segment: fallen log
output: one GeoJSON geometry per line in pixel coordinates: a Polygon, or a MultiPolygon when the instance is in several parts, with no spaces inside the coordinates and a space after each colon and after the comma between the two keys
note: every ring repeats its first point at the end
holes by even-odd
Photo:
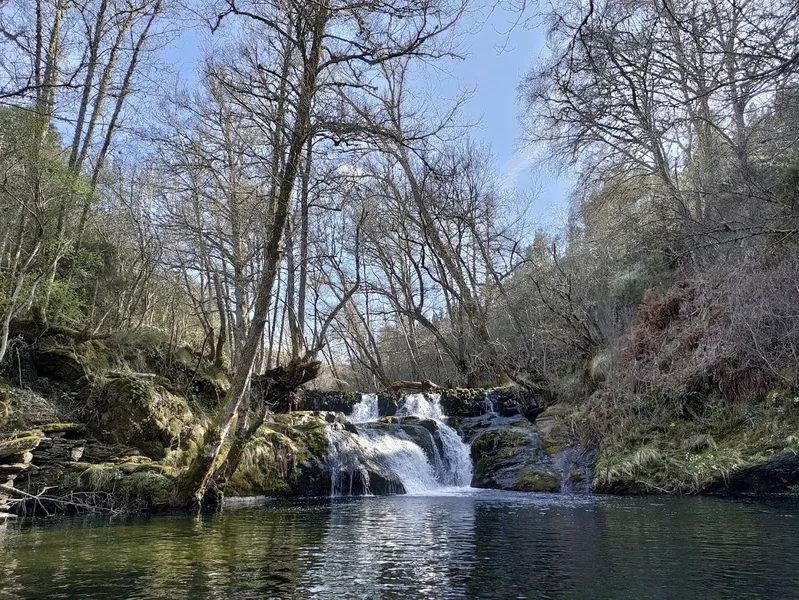
{"type": "Polygon", "coordinates": [[[409,390],[425,392],[442,390],[444,388],[428,380],[424,381],[396,381],[391,384],[388,389],[394,391],[402,391],[409,390]]]}

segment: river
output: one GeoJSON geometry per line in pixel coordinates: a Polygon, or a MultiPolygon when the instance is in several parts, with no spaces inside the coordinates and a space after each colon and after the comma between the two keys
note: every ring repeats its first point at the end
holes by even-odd
{"type": "Polygon", "coordinates": [[[0,598],[194,599],[489,598],[660,599],[799,598],[799,556],[795,550],[799,532],[799,502],[744,503],[708,498],[570,496],[465,490],[451,493],[277,502],[251,507],[227,508],[219,514],[77,519],[0,525],[0,598]]]}

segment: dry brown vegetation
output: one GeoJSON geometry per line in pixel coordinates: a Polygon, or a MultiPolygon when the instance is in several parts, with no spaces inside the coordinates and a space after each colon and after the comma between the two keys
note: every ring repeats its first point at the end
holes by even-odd
{"type": "Polygon", "coordinates": [[[641,303],[625,345],[618,358],[616,385],[637,393],[682,396],[718,394],[731,401],[747,398],[762,398],[774,387],[791,387],[797,384],[797,351],[799,347],[799,290],[796,283],[797,265],[795,256],[776,256],[772,254],[763,259],[749,261],[729,269],[716,269],[685,279],[663,291],[649,290],[641,303]]]}

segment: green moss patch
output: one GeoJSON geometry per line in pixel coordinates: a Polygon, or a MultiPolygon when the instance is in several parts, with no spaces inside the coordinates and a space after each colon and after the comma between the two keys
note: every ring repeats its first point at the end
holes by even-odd
{"type": "Polygon", "coordinates": [[[560,491],[560,484],[555,476],[545,472],[535,471],[528,471],[519,476],[514,483],[514,489],[519,491],[536,492],[549,492],[554,493],[560,491]]]}

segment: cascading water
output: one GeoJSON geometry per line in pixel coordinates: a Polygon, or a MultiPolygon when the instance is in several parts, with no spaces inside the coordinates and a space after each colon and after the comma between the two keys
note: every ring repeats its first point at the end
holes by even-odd
{"type": "Polygon", "coordinates": [[[439,478],[446,487],[469,487],[472,477],[472,465],[469,446],[462,441],[458,433],[448,425],[446,416],[440,406],[440,394],[426,394],[418,393],[406,396],[403,403],[398,407],[397,417],[411,416],[434,420],[437,424],[437,431],[439,435],[444,449],[443,456],[445,467],[439,478]]]}
{"type": "Polygon", "coordinates": [[[353,423],[364,423],[378,420],[380,416],[379,414],[378,399],[376,394],[362,394],[359,402],[354,405],[351,415],[347,418],[353,423]]]}
{"type": "Polygon", "coordinates": [[[401,400],[394,421],[380,420],[377,396],[373,394],[363,394],[360,401],[354,405],[349,420],[356,428],[357,434],[352,433],[340,424],[334,423],[327,427],[329,447],[328,463],[331,470],[331,492],[332,496],[377,493],[398,493],[419,494],[469,486],[472,478],[472,468],[469,448],[449,425],[441,407],[439,394],[408,394],[401,400]]]}
{"type": "Polygon", "coordinates": [[[493,391],[489,390],[485,392],[484,405],[484,414],[491,416],[496,416],[497,414],[494,400],[492,399],[493,391]]]}

